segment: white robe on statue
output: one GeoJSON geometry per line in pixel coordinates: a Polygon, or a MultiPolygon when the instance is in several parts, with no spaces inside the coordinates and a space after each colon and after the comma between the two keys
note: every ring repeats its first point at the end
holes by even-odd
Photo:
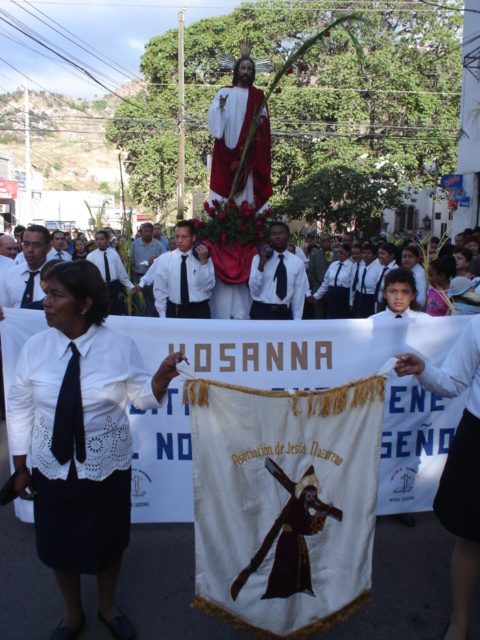
{"type": "MultiPolygon", "coordinates": [[[[237,144],[245,116],[248,98],[248,90],[240,87],[226,87],[218,91],[210,107],[208,115],[208,123],[211,133],[215,138],[220,139],[225,135],[225,142],[227,147],[234,148],[237,144]],[[220,96],[228,96],[224,109],[220,109],[220,96]]],[[[251,301],[247,284],[235,285],[226,285],[218,279],[210,301],[212,318],[219,319],[248,319],[251,301]]],[[[251,171],[243,190],[236,195],[235,200],[239,205],[245,200],[250,203],[254,203],[253,190],[253,177],[251,171]]],[[[210,204],[215,199],[220,201],[224,198],[210,189],[210,204]]],[[[261,115],[268,117],[268,113],[265,107],[261,115]]],[[[268,202],[263,205],[260,211],[268,208],[268,202]]]]}

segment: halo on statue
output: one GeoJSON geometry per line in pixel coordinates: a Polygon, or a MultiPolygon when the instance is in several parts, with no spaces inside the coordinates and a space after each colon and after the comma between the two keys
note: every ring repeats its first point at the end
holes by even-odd
{"type": "MultiPolygon", "coordinates": [[[[233,71],[238,60],[227,54],[224,53],[219,56],[219,66],[222,71],[233,71]]],[[[263,59],[254,60],[255,68],[257,72],[262,72],[269,73],[272,69],[272,64],[268,58],[261,58],[263,59]]],[[[246,39],[240,43],[240,57],[247,56],[251,56],[253,46],[250,40],[246,39]]]]}

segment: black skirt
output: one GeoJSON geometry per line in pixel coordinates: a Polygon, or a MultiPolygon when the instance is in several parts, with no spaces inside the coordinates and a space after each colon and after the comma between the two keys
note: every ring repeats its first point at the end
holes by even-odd
{"type": "Polygon", "coordinates": [[[79,480],[72,462],[67,480],[49,480],[35,467],[32,474],[37,496],[34,501],[35,526],[38,556],[45,565],[57,571],[92,574],[105,570],[120,560],[123,552],[129,543],[131,500],[131,469],[116,471],[102,481],[96,481],[85,479],[79,480]]]}
{"type": "Polygon", "coordinates": [[[433,505],[435,513],[444,527],[449,531],[460,537],[480,544],[480,507],[479,503],[480,487],[480,419],[475,416],[465,409],[451,446],[433,505]]]}

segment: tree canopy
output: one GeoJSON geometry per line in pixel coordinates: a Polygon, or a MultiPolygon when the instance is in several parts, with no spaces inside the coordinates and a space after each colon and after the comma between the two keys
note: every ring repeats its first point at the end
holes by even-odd
{"type": "MultiPolygon", "coordinates": [[[[337,17],[352,12],[364,14],[365,22],[352,22],[348,27],[361,44],[364,56],[361,66],[346,30],[338,27],[311,49],[280,82],[281,91],[270,98],[269,105],[272,131],[273,195],[271,207],[294,218],[322,219],[331,227],[346,225],[347,217],[361,226],[385,208],[396,206],[407,182],[416,186],[438,184],[441,174],[455,172],[461,80],[461,30],[463,19],[461,0],[450,0],[445,8],[433,7],[427,3],[320,0],[312,4],[310,0],[261,0],[242,4],[226,16],[196,22],[185,30],[186,192],[207,186],[206,158],[214,146],[207,125],[207,110],[219,86],[231,84],[231,75],[219,72],[218,58],[222,52],[239,57],[239,43],[247,37],[252,43],[254,59],[268,57],[277,70],[295,49],[337,17]]],[[[177,30],[172,30],[149,41],[140,65],[147,82],[147,90],[119,107],[107,131],[108,139],[127,153],[126,167],[131,176],[131,192],[138,203],[161,208],[175,195],[178,158],[177,30]]],[[[274,75],[257,74],[255,85],[266,89],[274,75]]]]}

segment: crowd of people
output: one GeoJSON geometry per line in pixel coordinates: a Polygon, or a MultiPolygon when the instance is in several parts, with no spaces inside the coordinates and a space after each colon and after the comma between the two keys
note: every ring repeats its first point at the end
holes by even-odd
{"type": "MultiPolygon", "coordinates": [[[[98,585],[98,614],[116,639],[134,640],[135,627],[115,604],[115,589],[129,533],[132,442],[128,424],[127,398],[139,408],[159,407],[183,353],[168,355],[153,377],[149,375],[132,340],[102,326],[107,314],[126,314],[125,289],[142,300],[133,307],[134,314],[173,318],[210,319],[209,299],[217,281],[208,243],[197,242],[195,222],[187,219],[176,224],[172,241],[163,241],[160,225],[144,224],[126,252],[117,234],[109,228],[96,231],[93,242],[80,232],[73,238],[61,230],[50,232],[40,224],[14,230],[16,236],[0,235],[0,299],[2,306],[44,310],[50,330],[32,337],[22,350],[11,387],[8,416],[10,453],[13,457],[16,495],[34,502],[37,548],[41,560],[52,569],[65,602],[65,613],[51,640],[74,638],[85,622],[80,585],[81,573],[96,573],[98,585]],[[27,467],[27,454],[31,454],[32,470],[27,467]],[[59,357],[44,358],[47,352],[59,357]]],[[[281,220],[270,224],[268,241],[260,245],[252,261],[248,285],[251,298],[250,319],[265,320],[373,318],[374,325],[393,319],[411,319],[422,315],[471,314],[480,312],[479,229],[467,230],[455,238],[455,244],[428,237],[425,245],[407,237],[399,246],[381,237],[359,242],[351,232],[333,238],[329,233],[309,234],[303,250],[291,243],[289,227],[281,220]]],[[[464,528],[455,515],[453,527],[449,505],[453,472],[454,489],[466,485],[457,461],[448,463],[435,509],[459,538],[452,567],[461,582],[466,575],[470,585],[475,582],[480,554],[476,533],[464,528]]],[[[470,369],[459,376],[445,375],[441,383],[419,357],[407,353],[398,361],[397,374],[417,373],[422,385],[453,396],[470,383],[470,369]]],[[[455,590],[454,611],[446,639],[463,637],[471,589],[455,590]]],[[[463,419],[462,433],[478,428],[477,404],[474,400],[463,419]]],[[[478,360],[466,358],[475,370],[478,360]]],[[[407,513],[405,524],[415,523],[407,513]]],[[[476,336],[461,339],[476,341],[476,336]]]]}
{"type": "MultiPolygon", "coordinates": [[[[307,234],[303,248],[292,244],[288,226],[282,221],[271,223],[268,241],[261,246],[252,261],[249,281],[244,285],[250,292],[250,319],[330,319],[367,318],[386,309],[385,278],[391,270],[400,268],[409,271],[414,277],[416,293],[414,308],[435,317],[453,314],[475,314],[480,312],[480,229],[467,229],[455,237],[455,245],[449,240],[428,237],[423,241],[407,237],[396,242],[388,241],[384,235],[360,241],[351,231],[335,237],[328,232],[307,234]]],[[[7,307],[41,308],[43,293],[41,270],[51,261],[87,260],[96,265],[107,285],[111,302],[110,315],[132,314],[149,317],[212,318],[209,302],[218,280],[208,244],[197,241],[195,221],[185,220],[177,223],[172,236],[165,239],[160,224],[144,223],[130,242],[119,232],[108,227],[95,233],[92,238],[80,231],[74,235],[57,229],[51,232],[40,225],[14,228],[14,237],[4,233],[0,238],[0,305],[7,307]],[[133,294],[133,304],[128,308],[126,291],[133,294]]]]}

